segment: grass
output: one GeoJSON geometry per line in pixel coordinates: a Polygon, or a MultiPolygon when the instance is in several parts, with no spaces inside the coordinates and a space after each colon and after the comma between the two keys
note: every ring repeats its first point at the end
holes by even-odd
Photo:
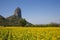
{"type": "Polygon", "coordinates": [[[60,28],[56,27],[46,27],[44,28],[40,27],[42,28],[38,27],[0,27],[0,40],[60,40],[60,28]]]}

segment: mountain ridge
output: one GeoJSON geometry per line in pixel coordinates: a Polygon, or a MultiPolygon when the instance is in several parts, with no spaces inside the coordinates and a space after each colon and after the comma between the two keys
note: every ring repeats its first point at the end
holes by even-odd
{"type": "Polygon", "coordinates": [[[21,14],[21,10],[18,6],[16,9],[17,10],[15,10],[13,15],[6,18],[4,18],[4,17],[0,15],[0,25],[3,25],[1,26],[6,25],[11,25],[15,26],[16,25],[23,26],[29,24],[29,22],[28,22],[24,19],[22,18],[21,14]]]}

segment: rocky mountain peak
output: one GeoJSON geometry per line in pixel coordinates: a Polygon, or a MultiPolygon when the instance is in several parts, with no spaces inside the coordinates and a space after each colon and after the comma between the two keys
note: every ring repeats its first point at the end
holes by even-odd
{"type": "Polygon", "coordinates": [[[21,19],[21,10],[18,6],[15,10],[14,15],[20,17],[21,19]]]}

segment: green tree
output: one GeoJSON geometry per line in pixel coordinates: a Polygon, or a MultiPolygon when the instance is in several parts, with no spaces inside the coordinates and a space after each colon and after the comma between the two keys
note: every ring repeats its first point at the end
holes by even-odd
{"type": "Polygon", "coordinates": [[[19,21],[21,26],[25,26],[27,23],[28,22],[24,19],[20,19],[19,21]]]}

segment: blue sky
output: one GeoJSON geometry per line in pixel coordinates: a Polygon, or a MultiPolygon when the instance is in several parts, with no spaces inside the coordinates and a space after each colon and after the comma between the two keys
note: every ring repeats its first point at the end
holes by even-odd
{"type": "Polygon", "coordinates": [[[0,0],[0,15],[5,16],[3,17],[8,17],[14,14],[14,10],[18,7],[20,7],[22,12],[22,17],[24,18],[29,22],[35,24],[46,24],[52,22],[60,23],[60,0],[0,0]]]}

